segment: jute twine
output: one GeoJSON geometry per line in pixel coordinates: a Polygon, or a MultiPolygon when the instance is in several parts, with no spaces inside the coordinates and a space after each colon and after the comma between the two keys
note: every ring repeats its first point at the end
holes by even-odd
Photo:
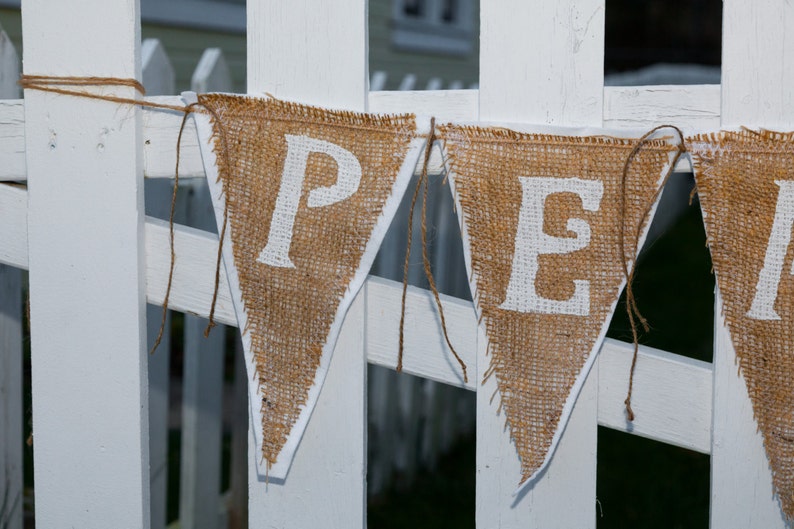
{"type": "MultiPolygon", "coordinates": [[[[450,170],[469,241],[471,279],[475,301],[486,330],[491,363],[482,381],[495,374],[506,418],[521,461],[523,483],[541,468],[558,429],[564,426],[563,410],[576,381],[591,355],[618,298],[623,281],[632,281],[632,265],[652,207],[683,148],[663,139],[620,139],[608,137],[571,137],[520,133],[506,129],[445,125],[437,130],[447,149],[450,170]],[[542,230],[550,236],[564,238],[574,236],[566,228],[569,219],[582,219],[591,227],[590,245],[569,254],[540,254],[534,289],[543,298],[566,301],[574,295],[574,280],[590,281],[589,314],[582,316],[508,310],[500,307],[505,300],[516,245],[527,241],[516,241],[522,195],[519,177],[576,178],[603,182],[603,196],[597,211],[584,211],[580,197],[573,193],[555,193],[546,197],[542,230]]],[[[637,316],[636,303],[631,296],[627,309],[637,316]]]]}
{"type": "Polygon", "coordinates": [[[723,312],[735,350],[739,368],[744,378],[772,472],[774,486],[788,520],[794,519],[794,353],[794,279],[791,275],[794,245],[782,250],[785,255],[777,289],[772,296],[756,290],[765,263],[781,187],[774,182],[794,181],[794,134],[744,130],[740,132],[724,132],[688,138],[713,265],[723,302],[723,312]],[[763,297],[758,300],[772,308],[780,320],[758,319],[749,315],[755,296],[763,297]]]}
{"type": "MultiPolygon", "coordinates": [[[[137,105],[150,108],[175,111],[183,114],[176,147],[175,176],[169,218],[169,238],[170,256],[169,273],[163,305],[161,324],[149,354],[154,354],[160,344],[164,333],[176,259],[174,240],[174,220],[179,178],[181,143],[187,120],[191,112],[201,112],[214,113],[211,109],[203,108],[200,103],[178,106],[107,94],[103,94],[62,87],[67,86],[85,87],[126,86],[135,88],[141,95],[145,95],[145,89],[141,83],[133,78],[56,76],[29,75],[22,75],[18,83],[23,89],[35,90],[59,94],[130,105],[137,105]]],[[[224,224],[220,230],[220,240],[216,260],[215,280],[208,325],[204,332],[205,338],[215,325],[214,316],[219,285],[221,254],[226,228],[226,215],[224,212],[224,224]]],[[[223,149],[222,156],[228,158],[228,147],[223,149]]],[[[224,136],[222,129],[220,136],[224,136]]]]}

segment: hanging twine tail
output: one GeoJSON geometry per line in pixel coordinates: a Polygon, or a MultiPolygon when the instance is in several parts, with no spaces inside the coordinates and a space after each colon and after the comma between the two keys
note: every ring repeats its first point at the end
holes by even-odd
{"type": "Polygon", "coordinates": [[[165,296],[162,306],[162,315],[160,327],[156,338],[150,351],[150,354],[154,354],[161,342],[167,321],[168,304],[172,286],[176,257],[175,248],[174,221],[179,181],[179,169],[182,137],[190,113],[195,104],[191,104],[184,107],[183,115],[177,140],[174,184],[172,193],[169,218],[169,237],[170,259],[169,273],[165,296]]]}
{"type": "Polygon", "coordinates": [[[396,370],[401,372],[402,368],[404,345],[404,329],[410,253],[412,244],[413,216],[420,189],[421,187],[423,194],[423,199],[421,213],[421,235],[422,255],[424,271],[435,300],[441,324],[442,332],[448,347],[461,367],[464,383],[468,383],[467,367],[453,346],[449,337],[442,305],[432,272],[428,255],[427,232],[427,202],[429,186],[428,179],[429,163],[435,139],[435,118],[431,118],[429,134],[424,154],[422,168],[413,196],[409,212],[407,245],[404,266],[404,270],[399,337],[398,360],[396,370]]]}
{"type": "Polygon", "coordinates": [[[674,130],[679,138],[678,150],[673,159],[658,189],[652,198],[651,205],[648,209],[644,211],[637,226],[632,251],[632,257],[637,254],[643,228],[655,204],[681,156],[686,152],[684,136],[680,129],[672,125],[660,125],[650,130],[639,139],[627,157],[623,168],[621,186],[621,216],[622,222],[619,240],[621,259],[624,275],[626,279],[626,309],[632,333],[633,343],[633,350],[632,361],[630,369],[627,396],[624,402],[628,421],[634,421],[635,415],[631,406],[631,401],[633,389],[633,380],[637,362],[639,347],[639,335],[637,327],[638,320],[645,332],[649,332],[650,326],[639,310],[633,290],[635,267],[629,268],[628,262],[635,257],[627,258],[626,249],[627,187],[628,173],[631,163],[654,134],[661,129],[669,128],[674,130]]]}
{"type": "MultiPolygon", "coordinates": [[[[131,98],[93,93],[69,87],[112,86],[128,86],[136,89],[141,95],[145,95],[145,88],[138,80],[130,78],[51,76],[36,75],[23,75],[17,83],[23,88],[118,103],[179,112],[183,114],[177,141],[174,186],[172,195],[169,224],[170,261],[169,274],[163,305],[163,313],[160,328],[150,352],[154,353],[161,343],[167,319],[167,313],[173,279],[176,258],[174,244],[174,220],[179,177],[179,170],[181,143],[186,123],[190,113],[199,109],[212,115],[216,122],[222,125],[216,112],[200,103],[195,102],[185,106],[170,105],[131,98]]],[[[223,225],[220,231],[214,286],[208,325],[204,332],[205,338],[215,325],[214,316],[218,295],[222,249],[228,221],[228,205],[224,207],[223,225]]],[[[223,154],[229,161],[229,152],[224,128],[220,125],[221,137],[223,144],[223,154]]]]}

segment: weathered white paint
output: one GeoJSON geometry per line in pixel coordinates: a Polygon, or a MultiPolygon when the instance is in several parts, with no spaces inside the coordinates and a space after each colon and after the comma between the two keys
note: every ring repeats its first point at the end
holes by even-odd
{"type": "MultiPolygon", "coordinates": [[[[150,526],[147,355],[145,348],[145,300],[143,172],[140,111],[134,107],[120,111],[114,104],[27,90],[25,96],[25,146],[28,176],[28,208],[34,452],[34,477],[36,485],[36,522],[43,527],[118,528],[146,528],[150,526]]],[[[101,76],[141,79],[138,2],[124,2],[43,0],[22,4],[25,74],[101,76]],[[56,46],[52,35],[60,35],[56,46]]],[[[126,97],[137,97],[135,89],[115,86],[111,92],[126,97]]]]}
{"type": "MultiPolygon", "coordinates": [[[[168,430],[171,328],[171,314],[169,310],[160,345],[155,354],[148,356],[149,411],[149,428],[151,516],[151,529],[161,529],[165,527],[167,514],[168,452],[168,430]]],[[[148,95],[172,95],[175,91],[175,76],[173,68],[166,52],[158,39],[148,39],[142,42],[142,81],[148,95]]],[[[169,218],[173,185],[171,181],[163,179],[148,179],[144,184],[145,214],[163,219],[169,218]]],[[[151,349],[159,332],[162,318],[162,306],[147,305],[146,316],[147,350],[151,349]]]]}
{"type": "MultiPolygon", "coordinates": [[[[722,90],[721,111],[722,126],[729,127],[744,125],[789,131],[794,125],[794,50],[790,44],[787,33],[794,25],[794,6],[789,2],[725,0],[723,6],[722,90]]],[[[734,352],[722,313],[721,299],[718,295],[715,308],[716,320],[714,362],[714,401],[711,492],[711,527],[763,527],[772,529],[786,527],[779,504],[772,494],[771,473],[752,411],[744,380],[738,373],[734,352]]]]}
{"type": "MultiPolygon", "coordinates": [[[[284,483],[264,483],[265,477],[257,474],[254,462],[257,457],[253,435],[249,439],[249,520],[253,527],[290,527],[335,526],[353,529],[366,527],[366,410],[365,301],[360,294],[348,311],[317,403],[284,483]]],[[[248,27],[248,93],[268,92],[278,97],[324,106],[362,111],[367,109],[367,2],[363,0],[273,2],[266,0],[248,0],[247,5],[248,27]]]]}
{"type": "Polygon", "coordinates": [[[324,2],[316,0],[293,0],[287,3],[249,0],[247,4],[248,44],[247,64],[248,94],[269,93],[276,97],[327,107],[366,111],[368,81],[367,68],[368,10],[364,0],[342,0],[335,2],[324,2]]]}
{"type": "MultiPolygon", "coordinates": [[[[570,126],[601,126],[603,113],[604,0],[546,2],[535,1],[487,2],[481,5],[479,119],[485,121],[524,122],[570,126]]],[[[496,389],[496,376],[492,377],[477,391],[477,468],[476,519],[478,528],[557,527],[595,527],[595,495],[598,385],[598,366],[596,362],[580,394],[554,456],[546,471],[517,498],[512,496],[520,480],[520,463],[515,449],[504,426],[504,417],[496,415],[500,396],[490,399],[496,389]]],[[[477,371],[480,378],[489,365],[485,335],[481,325],[478,336],[477,371]]]]}
{"type": "MultiPolygon", "coordinates": [[[[677,124],[687,133],[702,130],[712,130],[719,127],[720,115],[719,85],[704,85],[699,86],[625,87],[605,87],[604,92],[604,126],[617,129],[648,129],[660,124],[677,124]]],[[[436,91],[391,91],[369,92],[369,111],[379,113],[413,112],[419,115],[435,116],[439,121],[477,121],[479,90],[440,90],[436,91]]],[[[144,138],[144,169],[146,178],[173,178],[176,140],[181,120],[181,113],[158,110],[143,109],[144,138]]],[[[26,180],[24,153],[24,111],[21,100],[0,101],[0,180],[26,180]]],[[[189,122],[183,139],[180,178],[205,178],[194,126],[189,122]]],[[[182,105],[182,99],[176,96],[155,97],[145,99],[175,105],[182,105]]],[[[431,172],[439,172],[442,166],[440,156],[436,155],[431,160],[431,172]]],[[[682,157],[677,167],[677,171],[688,172],[690,168],[688,157],[682,157]]]]}

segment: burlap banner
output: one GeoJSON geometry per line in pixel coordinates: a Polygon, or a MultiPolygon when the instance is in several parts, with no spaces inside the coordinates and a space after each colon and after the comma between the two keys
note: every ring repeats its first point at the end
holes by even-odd
{"type": "Polygon", "coordinates": [[[788,519],[794,518],[794,277],[794,246],[790,245],[794,223],[794,135],[769,132],[740,131],[696,136],[688,139],[714,268],[723,303],[722,309],[748,391],[773,474],[773,483],[788,519]]]}
{"type": "Polygon", "coordinates": [[[425,139],[418,135],[414,115],[382,116],[328,110],[270,99],[214,94],[198,95],[198,102],[213,115],[195,114],[203,157],[220,230],[227,214],[227,231],[222,250],[243,341],[250,381],[249,388],[254,432],[269,478],[284,478],[320,392],[345,313],[365,279],[380,244],[408,184],[425,139]]]}
{"type": "Polygon", "coordinates": [[[446,125],[438,128],[448,154],[449,174],[461,219],[465,255],[477,311],[486,332],[491,365],[484,377],[496,376],[500,399],[521,461],[523,484],[529,483],[548,462],[561,436],[579,392],[596,355],[626,279],[624,261],[630,269],[647,230],[661,186],[680,150],[671,137],[647,141],[629,164],[624,183],[624,164],[638,140],[603,136],[581,137],[518,132],[501,128],[446,125]],[[622,236],[625,254],[621,255],[622,236]]]}

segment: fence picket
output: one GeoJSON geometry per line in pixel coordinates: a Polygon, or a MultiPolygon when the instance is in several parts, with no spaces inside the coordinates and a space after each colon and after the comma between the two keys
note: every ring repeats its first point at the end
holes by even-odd
{"type": "MultiPolygon", "coordinates": [[[[120,528],[146,528],[150,527],[147,356],[145,345],[145,274],[141,113],[135,106],[123,109],[105,102],[27,90],[25,96],[25,147],[28,176],[28,216],[34,452],[34,478],[36,485],[36,524],[41,527],[120,528]]],[[[23,4],[24,73],[55,76],[86,75],[140,79],[140,31],[138,2],[123,2],[42,0],[23,4]],[[56,46],[51,39],[60,35],[56,46]]],[[[134,87],[113,87],[119,96],[138,97],[134,87]]]]}
{"type": "MultiPolygon", "coordinates": [[[[717,294],[715,306],[714,391],[711,496],[711,527],[761,527],[773,529],[787,527],[778,502],[773,495],[770,469],[763,447],[761,435],[757,428],[744,380],[738,373],[735,355],[722,313],[721,299],[717,294]]],[[[738,0],[725,0],[723,7],[722,96],[721,126],[728,127],[744,125],[789,131],[794,125],[794,94],[790,88],[794,83],[794,50],[787,43],[787,29],[794,26],[794,5],[766,0],[747,3],[738,0]],[[763,28],[763,37],[759,37],[758,28],[763,28]]]]}
{"type": "MultiPolygon", "coordinates": [[[[0,395],[4,397],[0,401],[0,527],[8,529],[23,529],[23,403],[22,382],[23,378],[22,323],[22,272],[12,266],[0,265],[0,395]]],[[[16,50],[5,32],[0,25],[0,98],[7,99],[18,97],[18,88],[16,84],[19,74],[19,62],[16,50]]]]}
{"type": "MultiPolygon", "coordinates": [[[[155,355],[148,356],[149,408],[150,488],[151,498],[151,529],[163,529],[167,521],[168,448],[168,432],[171,338],[171,311],[168,311],[161,341],[155,355]]],[[[142,44],[141,50],[142,60],[142,81],[149,96],[173,95],[175,89],[175,74],[169,58],[160,41],[156,39],[145,39],[142,44]]],[[[145,211],[147,215],[163,219],[169,218],[172,192],[172,182],[164,179],[147,179],[144,183],[144,191],[145,211]]],[[[151,350],[160,328],[162,313],[162,306],[148,304],[146,316],[147,330],[147,347],[151,350]]]]}
{"type": "MultiPolygon", "coordinates": [[[[481,12],[480,94],[480,120],[522,121],[563,125],[601,125],[603,89],[604,0],[546,2],[539,0],[525,2],[482,3],[481,12]]],[[[595,527],[595,519],[598,363],[596,362],[580,394],[564,434],[548,469],[526,493],[513,498],[512,493],[519,481],[519,461],[504,425],[504,417],[496,415],[499,398],[489,401],[496,388],[495,377],[491,377],[477,392],[477,528],[551,527],[595,527]]],[[[489,363],[484,334],[481,327],[478,344],[477,376],[482,376],[489,363]]]]}
{"type": "MultiPolygon", "coordinates": [[[[207,338],[203,336],[209,320],[186,313],[184,331],[183,414],[180,477],[180,521],[183,527],[190,529],[215,529],[222,525],[219,519],[222,425],[223,384],[226,327],[222,324],[215,327],[207,338]]],[[[232,86],[230,74],[221,50],[215,48],[205,50],[192,76],[191,89],[197,92],[230,91],[232,86]]],[[[185,187],[189,190],[188,225],[212,233],[217,233],[214,212],[205,180],[193,180],[185,187]]]]}
{"type": "MultiPolygon", "coordinates": [[[[265,482],[265,476],[257,476],[253,462],[260,458],[255,449],[250,449],[249,484],[249,520],[257,527],[342,527],[353,529],[366,527],[366,357],[364,348],[366,312],[365,286],[350,308],[340,334],[325,382],[286,481],[282,484],[265,482]]],[[[367,12],[365,0],[343,0],[331,3],[320,0],[295,0],[289,3],[264,0],[248,0],[248,93],[269,92],[275,96],[301,100],[306,103],[355,110],[367,110],[367,12]],[[320,26],[324,28],[320,33],[313,29],[320,26]]],[[[249,439],[249,447],[255,444],[249,439]]]]}

